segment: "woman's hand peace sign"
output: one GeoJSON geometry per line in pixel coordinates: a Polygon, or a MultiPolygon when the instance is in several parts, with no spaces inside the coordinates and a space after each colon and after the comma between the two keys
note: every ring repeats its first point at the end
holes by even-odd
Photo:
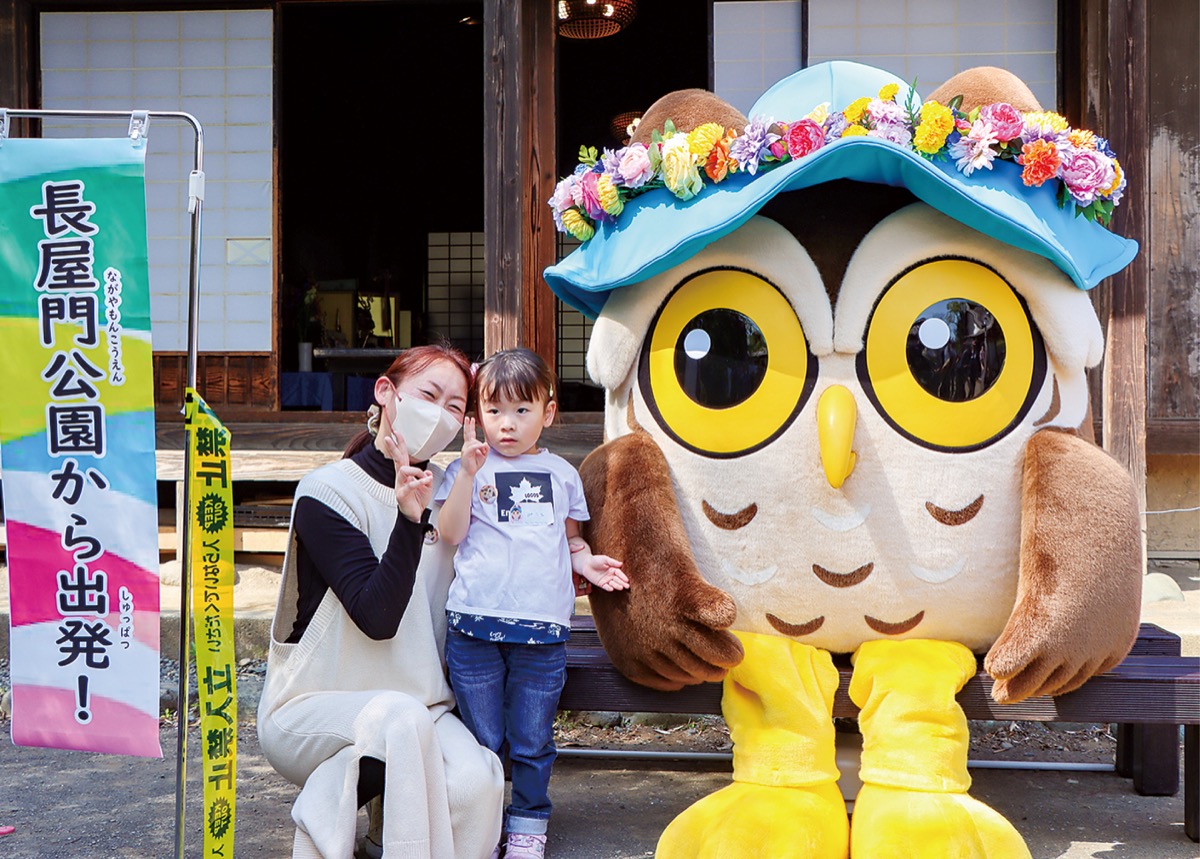
{"type": "Polygon", "coordinates": [[[419,522],[432,499],[433,491],[432,483],[433,475],[431,471],[419,469],[411,466],[408,450],[402,437],[388,433],[383,436],[384,454],[393,461],[396,473],[395,492],[398,506],[401,513],[412,522],[419,522]]]}

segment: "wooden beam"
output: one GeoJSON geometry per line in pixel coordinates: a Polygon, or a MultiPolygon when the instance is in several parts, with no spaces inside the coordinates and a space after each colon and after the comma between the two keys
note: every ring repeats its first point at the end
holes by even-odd
{"type": "Polygon", "coordinates": [[[522,345],[533,349],[555,366],[555,302],[541,278],[542,269],[555,261],[554,227],[547,203],[555,179],[554,70],[555,29],[552,4],[538,0],[485,0],[485,146],[494,166],[485,174],[485,352],[522,345]]]}

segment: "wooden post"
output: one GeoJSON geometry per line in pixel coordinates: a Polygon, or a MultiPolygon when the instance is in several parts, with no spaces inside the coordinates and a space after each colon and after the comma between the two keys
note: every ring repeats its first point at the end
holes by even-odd
{"type": "Polygon", "coordinates": [[[1147,143],[1151,176],[1148,220],[1150,276],[1147,434],[1149,452],[1200,453],[1200,378],[1195,369],[1200,350],[1200,211],[1200,97],[1200,6],[1193,0],[1156,0],[1147,24],[1149,85],[1147,143]]]}
{"type": "MultiPolygon", "coordinates": [[[[1146,326],[1151,258],[1148,225],[1150,185],[1148,128],[1149,84],[1146,0],[1108,0],[1107,5],[1107,66],[1099,83],[1105,96],[1101,107],[1106,121],[1102,126],[1126,174],[1129,185],[1113,217],[1113,230],[1140,243],[1141,249],[1132,264],[1110,279],[1111,301],[1107,322],[1107,338],[1103,374],[1103,446],[1130,470],[1139,494],[1139,508],[1146,510],[1146,439],[1147,349],[1146,326]]],[[[1142,526],[1144,555],[1146,525],[1143,513],[1142,526]]]]}
{"type": "Polygon", "coordinates": [[[485,352],[524,344],[540,354],[553,369],[556,363],[555,302],[540,273],[555,260],[555,230],[547,202],[554,187],[556,165],[554,60],[555,38],[554,4],[543,0],[485,0],[485,150],[492,165],[485,174],[485,352]]]}
{"type": "MultiPolygon", "coordinates": [[[[0,106],[15,109],[35,109],[40,106],[33,101],[32,75],[35,68],[41,68],[32,44],[33,13],[28,0],[0,0],[0,106]]],[[[9,121],[14,125],[10,130],[10,136],[25,136],[35,120],[20,119],[9,121]]]]}

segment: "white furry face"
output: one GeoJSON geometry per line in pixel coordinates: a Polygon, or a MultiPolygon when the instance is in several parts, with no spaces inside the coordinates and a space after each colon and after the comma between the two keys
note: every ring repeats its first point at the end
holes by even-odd
{"type": "Polygon", "coordinates": [[[956,640],[980,651],[1001,632],[1015,600],[1020,530],[1020,483],[1025,443],[1040,426],[1078,426],[1087,407],[1083,368],[1099,359],[1099,327],[1087,298],[1051,264],[974,232],[917,203],[881,220],[855,250],[832,306],[815,264],[789,231],[760,217],[671,271],[613,294],[594,330],[588,369],[609,391],[605,428],[610,438],[643,428],[659,444],[669,464],[684,523],[702,575],[736,599],[739,629],[791,637],[833,651],[849,651],[872,637],[914,637],[956,640]]]}

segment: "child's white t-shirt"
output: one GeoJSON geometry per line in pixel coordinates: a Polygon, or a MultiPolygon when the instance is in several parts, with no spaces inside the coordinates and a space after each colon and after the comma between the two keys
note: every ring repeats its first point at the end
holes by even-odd
{"type": "MultiPolygon", "coordinates": [[[[542,448],[537,454],[506,457],[489,448],[487,459],[474,478],[470,522],[465,539],[459,544],[454,560],[455,575],[446,601],[447,611],[489,617],[543,621],[569,627],[575,596],[565,525],[568,517],[582,522],[590,518],[578,472],[568,461],[542,448]]],[[[433,501],[440,503],[446,499],[462,465],[460,459],[451,463],[433,501]]]]}

